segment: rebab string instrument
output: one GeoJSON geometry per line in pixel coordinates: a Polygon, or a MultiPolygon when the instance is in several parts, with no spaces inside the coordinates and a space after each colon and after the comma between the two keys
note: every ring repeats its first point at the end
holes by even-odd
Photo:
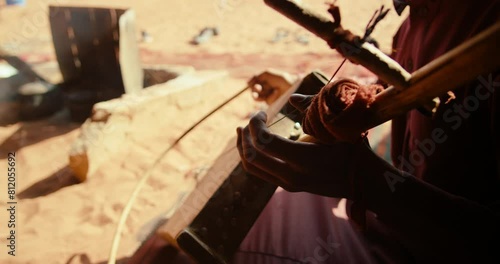
{"type": "MultiPolygon", "coordinates": [[[[480,76],[500,69],[500,21],[488,29],[411,74],[406,71],[396,62],[372,45],[341,27],[338,8],[332,6],[329,10],[334,19],[327,19],[304,9],[292,0],[264,0],[265,3],[321,38],[349,60],[367,68],[390,86],[376,96],[375,100],[366,111],[366,118],[353,123],[347,115],[336,124],[341,128],[345,127],[352,131],[365,131],[423,105],[444,94],[480,76]]],[[[236,141],[234,137],[229,141],[226,151],[221,155],[198,185],[168,222],[158,229],[158,234],[186,252],[200,263],[227,263],[230,259],[275,191],[275,186],[245,172],[241,165],[239,156],[235,147],[236,141]]],[[[290,115],[274,127],[274,132],[286,137],[295,122],[302,117],[291,113],[287,101],[289,96],[300,88],[312,93],[323,86],[327,81],[324,77],[313,74],[298,82],[268,108],[269,123],[285,115],[290,115]]]]}

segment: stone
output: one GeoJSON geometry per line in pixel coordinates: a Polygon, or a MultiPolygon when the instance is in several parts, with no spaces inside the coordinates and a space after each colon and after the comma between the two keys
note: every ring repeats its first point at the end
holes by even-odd
{"type": "MultiPolygon", "coordinates": [[[[145,152],[149,162],[156,158],[186,130],[232,94],[221,96],[227,89],[226,85],[231,85],[231,79],[225,71],[198,71],[190,74],[185,74],[168,82],[150,87],[134,94],[124,94],[119,98],[97,103],[93,107],[91,116],[82,124],[80,135],[72,145],[69,157],[69,165],[77,179],[82,182],[86,180],[104,163],[114,156],[119,155],[126,156],[124,152],[138,150],[145,152]]],[[[241,79],[238,84],[244,85],[241,79]]]]}

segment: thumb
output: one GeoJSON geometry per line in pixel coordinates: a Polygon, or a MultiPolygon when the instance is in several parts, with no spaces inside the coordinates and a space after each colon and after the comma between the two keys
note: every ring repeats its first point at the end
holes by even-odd
{"type": "Polygon", "coordinates": [[[300,112],[304,113],[312,101],[312,100],[314,96],[312,95],[292,94],[289,99],[290,104],[300,111],[300,112]]]}

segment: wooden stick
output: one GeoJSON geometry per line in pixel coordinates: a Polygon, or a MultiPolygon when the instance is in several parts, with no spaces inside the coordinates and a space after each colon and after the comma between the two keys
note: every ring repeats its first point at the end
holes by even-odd
{"type": "Polygon", "coordinates": [[[361,41],[361,38],[344,29],[328,19],[302,7],[293,0],[263,0],[266,4],[308,30],[312,33],[326,41],[330,47],[337,49],[342,55],[354,63],[362,65],[377,75],[382,80],[400,89],[408,87],[411,75],[395,61],[371,44],[361,41]]]}
{"type": "Polygon", "coordinates": [[[436,97],[441,96],[452,90],[477,78],[481,75],[490,73],[500,69],[500,25],[500,21],[471,39],[436,59],[413,73],[411,78],[409,87],[403,90],[399,90],[394,87],[390,87],[378,94],[374,102],[367,113],[367,118],[357,122],[353,122],[347,118],[338,125],[354,126],[358,126],[359,131],[365,131],[396,117],[404,114],[410,110],[420,106],[436,97]]]}

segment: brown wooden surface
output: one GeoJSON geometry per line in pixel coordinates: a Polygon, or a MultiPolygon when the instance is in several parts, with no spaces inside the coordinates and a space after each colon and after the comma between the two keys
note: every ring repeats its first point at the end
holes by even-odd
{"type": "MultiPolygon", "coordinates": [[[[216,191],[203,206],[201,210],[183,231],[177,236],[176,240],[180,248],[190,255],[200,263],[226,263],[230,260],[264,208],[275,192],[277,186],[248,173],[244,169],[236,152],[237,167],[230,171],[221,166],[213,166],[211,170],[224,174],[224,181],[218,185],[216,191]]],[[[287,139],[294,126],[294,121],[287,119],[282,119],[282,113],[276,116],[280,121],[270,128],[274,133],[287,139]]]]}
{"type": "Polygon", "coordinates": [[[479,75],[487,74],[496,71],[500,69],[500,21],[496,24],[473,38],[426,65],[413,73],[410,82],[410,86],[403,90],[399,90],[393,87],[387,89],[378,95],[375,102],[370,108],[373,113],[373,117],[363,122],[364,130],[375,126],[403,114],[412,109],[417,107],[434,98],[446,94],[447,91],[451,91],[466,83],[478,78],[479,75]]]}
{"type": "MultiPolygon", "coordinates": [[[[240,161],[240,157],[236,148],[236,138],[233,138],[228,141],[228,144],[219,159],[215,162],[206,175],[200,182],[197,188],[191,192],[182,205],[167,223],[158,229],[158,234],[168,241],[173,245],[178,246],[176,239],[177,235],[192,222],[202,209],[210,198],[223,182],[229,177],[240,161]]],[[[267,111],[269,117],[275,117],[279,111],[288,100],[289,96],[296,90],[300,82],[297,82],[293,88],[288,90],[288,92],[280,97],[267,111]]],[[[272,122],[275,118],[269,118],[268,124],[272,122]]],[[[280,129],[279,126],[273,129],[280,129]]]]}

